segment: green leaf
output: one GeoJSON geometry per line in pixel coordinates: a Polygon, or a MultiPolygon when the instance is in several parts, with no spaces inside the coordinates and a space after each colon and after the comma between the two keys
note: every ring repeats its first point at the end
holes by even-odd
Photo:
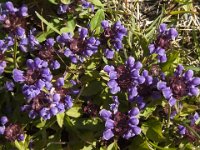
{"type": "Polygon", "coordinates": [[[56,115],[58,125],[62,128],[64,121],[65,113],[60,113],[56,115]]]}
{"type": "Polygon", "coordinates": [[[60,2],[64,4],[68,4],[72,1],[68,0],[59,0],[62,1],[60,2]]]}
{"type": "Polygon", "coordinates": [[[16,139],[14,143],[15,145],[15,147],[19,150],[27,150],[27,149],[24,145],[22,140],[22,142],[18,142],[16,139]]]}
{"type": "Polygon", "coordinates": [[[145,119],[149,118],[149,117],[156,109],[156,105],[152,106],[147,106],[144,111],[141,115],[141,116],[145,117],[145,119]]]}
{"type": "Polygon", "coordinates": [[[110,144],[107,148],[107,150],[118,150],[119,149],[116,141],[114,141],[114,142],[110,144]]]}
{"type": "Polygon", "coordinates": [[[104,10],[103,9],[99,9],[91,20],[90,24],[91,26],[91,31],[94,31],[95,29],[95,33],[98,34],[100,33],[101,25],[101,23],[105,18],[104,10]]]}
{"type": "Polygon", "coordinates": [[[180,111],[180,116],[186,116],[194,112],[198,109],[198,106],[194,105],[190,105],[186,103],[183,103],[183,108],[181,112],[180,111]]]}
{"type": "Polygon", "coordinates": [[[149,147],[146,140],[144,139],[139,135],[140,136],[137,136],[133,139],[131,144],[129,145],[129,149],[140,150],[149,150],[149,147]]]}
{"type": "Polygon", "coordinates": [[[178,63],[180,59],[180,55],[179,51],[175,51],[169,54],[167,62],[162,65],[162,71],[165,72],[165,71],[169,71],[173,72],[175,67],[176,67],[177,62],[178,63]]]}
{"type": "Polygon", "coordinates": [[[87,145],[89,146],[85,146],[80,150],[93,150],[93,146],[91,145],[87,145]]]}
{"type": "Polygon", "coordinates": [[[191,2],[191,0],[176,0],[174,1],[185,5],[187,4],[190,4],[191,2]]]}
{"type": "Polygon", "coordinates": [[[151,40],[152,39],[154,34],[153,34],[160,24],[161,23],[161,19],[163,16],[163,12],[164,14],[163,10],[162,12],[151,24],[147,29],[145,29],[146,34],[145,35],[146,39],[151,40]]]}
{"type": "Polygon", "coordinates": [[[57,3],[58,5],[57,0],[47,0],[51,3],[57,5],[57,3]]]}
{"type": "Polygon", "coordinates": [[[197,72],[200,72],[200,67],[188,66],[184,66],[186,70],[189,70],[190,69],[197,72]]]}
{"type": "Polygon", "coordinates": [[[187,13],[196,14],[198,12],[188,11],[172,11],[168,14],[173,15],[183,14],[187,13]]]}
{"type": "Polygon", "coordinates": [[[87,69],[90,70],[97,68],[96,67],[96,63],[95,62],[91,62],[91,63],[87,65],[87,69]]]}
{"type": "Polygon", "coordinates": [[[100,81],[94,81],[90,82],[88,86],[83,90],[82,95],[83,96],[90,96],[94,95],[98,93],[102,90],[102,86],[100,81]]]}
{"type": "Polygon", "coordinates": [[[42,33],[37,36],[37,40],[40,42],[41,42],[45,41],[48,36],[52,33],[53,33],[53,30],[49,30],[49,31],[42,33]]]}
{"type": "Polygon", "coordinates": [[[162,105],[163,100],[162,102],[162,100],[158,100],[154,101],[151,101],[145,109],[140,115],[140,116],[145,117],[145,120],[150,117],[155,110],[156,110],[157,106],[158,105],[162,105]]]}
{"type": "Polygon", "coordinates": [[[45,126],[46,122],[46,120],[42,120],[41,118],[41,122],[36,125],[37,128],[41,128],[45,126]]]}
{"type": "Polygon", "coordinates": [[[54,31],[59,34],[61,34],[59,30],[58,30],[50,23],[45,19],[36,11],[35,12],[36,14],[39,19],[43,22],[50,28],[54,31]]]}
{"type": "Polygon", "coordinates": [[[73,34],[74,32],[75,26],[76,28],[76,23],[74,19],[70,19],[72,20],[68,20],[67,23],[66,27],[61,28],[60,31],[62,33],[69,32],[73,34]]]}
{"type": "Polygon", "coordinates": [[[99,119],[95,118],[89,119],[83,118],[79,118],[75,123],[75,125],[74,125],[77,129],[82,130],[94,131],[95,132],[99,131],[102,127],[100,123],[99,119]]]}
{"type": "Polygon", "coordinates": [[[165,139],[164,138],[164,137],[162,133],[162,125],[160,121],[153,118],[154,119],[148,120],[149,121],[143,123],[141,129],[142,127],[142,131],[146,136],[147,138],[153,141],[159,142],[165,139]]]}
{"type": "Polygon", "coordinates": [[[87,0],[97,6],[103,7],[105,5],[102,4],[100,0],[87,0]]]}
{"type": "Polygon", "coordinates": [[[77,118],[80,117],[81,113],[80,114],[81,107],[77,105],[74,106],[67,111],[66,114],[71,117],[77,118]]]}

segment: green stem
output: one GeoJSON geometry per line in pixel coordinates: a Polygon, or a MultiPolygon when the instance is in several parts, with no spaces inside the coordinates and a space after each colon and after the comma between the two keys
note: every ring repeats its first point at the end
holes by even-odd
{"type": "Polygon", "coordinates": [[[170,126],[170,120],[171,112],[171,108],[169,104],[168,116],[167,127],[168,129],[170,126]]]}
{"type": "Polygon", "coordinates": [[[126,49],[124,47],[123,49],[124,55],[126,59],[128,58],[126,49]]]}
{"type": "Polygon", "coordinates": [[[85,87],[85,85],[83,85],[77,97],[76,96],[76,100],[77,102],[82,93],[85,87]]]}
{"type": "Polygon", "coordinates": [[[15,37],[14,51],[14,67],[17,68],[18,67],[17,62],[17,41],[15,37]]]}

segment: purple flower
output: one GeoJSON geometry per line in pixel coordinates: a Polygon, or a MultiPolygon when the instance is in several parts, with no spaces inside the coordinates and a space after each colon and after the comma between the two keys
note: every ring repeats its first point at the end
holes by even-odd
{"type": "Polygon", "coordinates": [[[24,72],[20,70],[16,69],[14,69],[13,72],[13,78],[15,82],[24,82],[25,80],[24,76],[24,72]]]}
{"type": "Polygon", "coordinates": [[[137,116],[140,112],[138,108],[136,107],[134,108],[133,108],[129,111],[129,115],[132,116],[137,116]]]}
{"type": "Polygon", "coordinates": [[[7,66],[5,61],[1,61],[0,64],[0,76],[4,71],[5,67],[7,66]]]}
{"type": "Polygon", "coordinates": [[[89,37],[88,33],[88,29],[86,28],[79,28],[78,31],[79,34],[76,37],[76,34],[73,38],[72,35],[69,33],[64,33],[60,36],[57,37],[57,42],[61,44],[65,49],[64,54],[66,57],[70,58],[71,62],[75,64],[77,63],[81,63],[87,59],[87,58],[92,56],[93,54],[97,53],[99,45],[100,45],[100,41],[94,37],[89,37]]]}
{"type": "Polygon", "coordinates": [[[157,84],[157,89],[161,91],[165,99],[167,99],[169,102],[170,106],[174,106],[176,102],[176,100],[188,95],[191,96],[195,96],[199,95],[199,90],[197,86],[199,86],[200,84],[200,78],[198,77],[193,77],[193,73],[194,74],[192,70],[187,70],[189,71],[184,72],[184,68],[182,65],[178,65],[174,74],[174,76],[170,77],[169,78],[167,81],[159,81],[157,84]]]}
{"type": "Polygon", "coordinates": [[[139,62],[135,62],[135,60],[133,57],[129,57],[125,63],[125,65],[121,65],[117,67],[105,65],[104,70],[108,74],[110,79],[107,84],[110,89],[111,94],[115,94],[121,91],[125,91],[129,93],[128,94],[129,100],[133,100],[138,94],[138,92],[137,87],[145,82],[145,78],[151,82],[151,77],[147,75],[146,77],[141,75],[140,74],[140,69],[142,68],[142,64],[139,62]]]}
{"type": "Polygon", "coordinates": [[[16,35],[20,37],[24,36],[25,34],[25,29],[24,29],[21,27],[17,27],[16,30],[16,35]]]}
{"type": "Polygon", "coordinates": [[[15,8],[14,7],[14,6],[12,2],[9,1],[4,4],[4,5],[7,10],[12,13],[14,13],[18,10],[15,8]]]}
{"type": "Polygon", "coordinates": [[[35,86],[36,84],[36,88],[40,89],[40,90],[45,87],[45,82],[43,80],[39,79],[36,83],[35,86]]]}
{"type": "Polygon", "coordinates": [[[105,55],[107,59],[112,59],[114,56],[114,51],[112,50],[106,49],[104,52],[105,55]]]}
{"type": "Polygon", "coordinates": [[[61,4],[60,6],[59,4],[59,8],[57,12],[59,13],[57,14],[63,14],[67,12],[69,7],[67,7],[69,6],[65,4],[61,4]]]}
{"type": "Polygon", "coordinates": [[[28,16],[28,7],[26,5],[22,5],[19,9],[19,12],[18,12],[20,16],[24,17],[28,16]]]}
{"type": "Polygon", "coordinates": [[[51,107],[50,110],[50,114],[51,112],[52,116],[56,115],[59,111],[57,107],[51,107]]]}
{"type": "Polygon", "coordinates": [[[20,134],[17,138],[18,141],[23,141],[25,137],[24,138],[24,134],[20,134]]]}
{"type": "Polygon", "coordinates": [[[49,89],[45,89],[48,91],[46,92],[42,91],[44,90],[39,89],[44,86],[42,83],[42,86],[40,88],[33,85],[24,85],[22,91],[27,100],[25,105],[23,106],[22,106],[21,110],[24,111],[28,112],[30,118],[33,119],[34,119],[39,116],[46,120],[50,119],[53,116],[57,115],[57,114],[69,109],[73,106],[73,100],[70,94],[72,94],[71,89],[66,89],[64,86],[63,88],[64,80],[63,78],[59,78],[56,82],[54,82],[55,87],[54,88],[52,84],[49,89]],[[56,85],[60,84],[59,85],[59,86],[56,85]]]}
{"type": "Polygon", "coordinates": [[[199,114],[196,112],[195,113],[191,118],[190,124],[191,126],[196,124],[197,122],[200,118],[199,114]]]}
{"type": "Polygon", "coordinates": [[[14,83],[11,81],[6,81],[5,86],[5,88],[9,91],[13,91],[14,89],[14,83]]]}
{"type": "Polygon", "coordinates": [[[60,63],[56,60],[55,60],[50,64],[52,65],[50,65],[53,70],[56,70],[60,68],[60,63]]]}
{"type": "Polygon", "coordinates": [[[2,116],[0,120],[2,126],[3,124],[3,126],[6,125],[7,121],[8,123],[8,118],[6,116],[2,116]]]}
{"type": "Polygon", "coordinates": [[[185,127],[181,125],[180,126],[179,124],[178,129],[179,134],[184,135],[186,134],[186,127],[185,127]]]}
{"type": "Polygon", "coordinates": [[[124,37],[127,33],[127,29],[122,25],[120,21],[118,21],[114,24],[111,27],[108,21],[106,20],[105,20],[101,22],[102,27],[104,31],[101,36],[101,43],[106,46],[106,47],[104,51],[105,56],[109,59],[112,59],[114,55],[115,50],[110,50],[107,48],[111,46],[108,46],[108,44],[109,42],[113,49],[114,49],[117,51],[118,51],[123,48],[122,41],[124,37]]]}
{"type": "Polygon", "coordinates": [[[101,117],[105,120],[109,119],[110,118],[112,113],[110,113],[112,112],[104,109],[102,109],[99,113],[101,117]]]}
{"type": "Polygon", "coordinates": [[[61,98],[60,94],[56,93],[53,95],[53,101],[55,102],[59,102],[61,98]]]}
{"type": "Polygon", "coordinates": [[[30,33],[26,36],[20,39],[19,43],[19,47],[21,51],[25,52],[29,51],[33,51],[38,50],[41,46],[39,42],[34,35],[34,33],[35,29],[34,29],[30,31],[30,33]]]}
{"type": "Polygon", "coordinates": [[[5,126],[0,126],[0,135],[3,135],[5,131],[5,126]]]}
{"type": "Polygon", "coordinates": [[[103,139],[105,140],[109,140],[115,136],[119,138],[120,137],[124,137],[122,138],[128,139],[137,135],[141,133],[141,129],[139,126],[138,128],[139,120],[137,115],[139,114],[139,109],[136,107],[129,111],[127,115],[127,113],[123,113],[118,110],[119,101],[117,96],[114,96],[113,99],[114,103],[110,104],[110,110],[102,109],[99,114],[100,114],[101,118],[105,121],[105,129],[103,133],[103,139]]]}
{"type": "Polygon", "coordinates": [[[80,1],[75,1],[68,4],[60,4],[58,9],[57,12],[59,14],[63,14],[68,12],[73,13],[75,13],[73,12],[77,9],[74,8],[78,8],[79,5],[83,6],[82,7],[82,9],[87,9],[91,8],[92,11],[94,11],[94,5],[90,2],[89,2],[86,0],[78,0],[80,1]]]}
{"type": "Polygon", "coordinates": [[[148,47],[150,54],[156,53],[157,54],[157,58],[159,63],[163,63],[167,61],[166,50],[169,47],[171,40],[175,40],[175,39],[178,35],[178,33],[175,28],[171,28],[167,29],[167,25],[165,24],[161,24],[159,28],[159,33],[155,42],[149,45],[148,47]]]}
{"type": "Polygon", "coordinates": [[[139,123],[139,119],[134,117],[131,117],[130,120],[130,124],[133,125],[138,125],[139,123]]]}
{"type": "Polygon", "coordinates": [[[39,96],[40,90],[41,89],[39,89],[35,86],[34,85],[30,85],[30,86],[25,84],[22,89],[22,92],[27,99],[32,99],[35,98],[38,94],[39,96]]]}
{"type": "Polygon", "coordinates": [[[73,101],[71,97],[72,96],[66,95],[65,102],[65,107],[66,109],[70,109],[73,105],[73,101]]]}
{"type": "Polygon", "coordinates": [[[0,126],[0,134],[4,136],[4,138],[12,142],[16,140],[20,141],[24,140],[24,132],[20,125],[16,123],[12,123],[6,124],[8,121],[8,120],[6,116],[2,116],[4,117],[1,117],[1,124],[5,124],[2,126],[0,126]]]}
{"type": "Polygon", "coordinates": [[[57,79],[56,84],[57,87],[62,87],[64,84],[64,78],[61,77],[57,79]]]}
{"type": "Polygon", "coordinates": [[[113,129],[114,127],[114,121],[110,119],[107,119],[105,123],[105,127],[108,129],[113,129]]]}
{"type": "Polygon", "coordinates": [[[87,8],[85,9],[89,8],[93,9],[91,10],[94,11],[94,5],[90,2],[89,2],[86,0],[81,0],[81,1],[83,8],[87,8]]]}
{"type": "Polygon", "coordinates": [[[103,134],[103,138],[104,140],[108,140],[112,138],[114,135],[114,134],[111,129],[108,129],[104,131],[103,134]]]}
{"type": "Polygon", "coordinates": [[[52,38],[48,38],[45,43],[47,47],[48,46],[49,47],[53,47],[55,43],[54,39],[52,38]]]}

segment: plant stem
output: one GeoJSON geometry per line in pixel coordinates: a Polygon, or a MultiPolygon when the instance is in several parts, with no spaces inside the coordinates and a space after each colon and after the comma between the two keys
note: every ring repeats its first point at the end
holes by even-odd
{"type": "Polygon", "coordinates": [[[15,37],[14,51],[14,67],[17,68],[18,67],[17,62],[17,41],[15,37]]]}
{"type": "Polygon", "coordinates": [[[171,108],[169,104],[168,116],[167,127],[168,129],[170,126],[170,120],[171,112],[171,108]]]}

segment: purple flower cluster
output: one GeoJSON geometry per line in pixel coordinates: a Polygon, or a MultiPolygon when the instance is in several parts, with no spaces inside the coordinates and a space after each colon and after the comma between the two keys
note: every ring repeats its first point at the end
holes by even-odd
{"type": "Polygon", "coordinates": [[[91,8],[93,12],[94,10],[94,5],[90,2],[89,2],[86,0],[78,0],[78,1],[76,0],[75,1],[68,4],[60,4],[59,7],[58,12],[57,10],[58,14],[64,14],[68,12],[74,12],[76,8],[80,5],[82,5],[82,8],[85,9],[91,8]]]}
{"type": "Polygon", "coordinates": [[[54,89],[53,87],[50,93],[40,92],[40,94],[38,95],[21,108],[22,111],[24,111],[28,112],[29,116],[31,119],[35,119],[38,115],[39,116],[46,120],[51,118],[59,113],[63,112],[66,110],[70,109],[73,105],[73,100],[70,95],[69,96],[66,89],[54,89]]]}
{"type": "Polygon", "coordinates": [[[34,29],[30,30],[29,34],[26,34],[25,30],[23,28],[19,27],[18,32],[18,37],[20,37],[18,42],[18,46],[21,51],[24,52],[28,52],[28,51],[30,52],[36,50],[38,50],[41,46],[39,42],[35,37],[34,35],[36,30],[37,29],[34,29]]]}
{"type": "Polygon", "coordinates": [[[197,86],[199,86],[200,84],[200,78],[198,77],[193,77],[194,74],[192,70],[189,70],[184,73],[183,72],[184,68],[182,65],[178,65],[174,74],[175,75],[171,77],[170,76],[169,81],[159,81],[157,84],[157,89],[161,91],[164,97],[164,98],[168,100],[170,105],[171,106],[175,105],[177,99],[181,98],[181,97],[189,95],[190,96],[198,96],[199,94],[199,90],[197,86]]]}
{"type": "Polygon", "coordinates": [[[158,91],[156,86],[159,81],[159,79],[160,78],[151,76],[147,70],[144,70],[141,75],[145,78],[145,79],[144,83],[143,83],[137,87],[138,93],[138,94],[134,99],[134,100],[137,104],[139,108],[139,109],[143,109],[146,105],[145,99],[147,101],[150,97],[150,101],[153,100],[159,99],[161,96],[160,91],[158,91]]]}
{"type": "Polygon", "coordinates": [[[13,31],[17,33],[16,28],[20,26],[24,27],[26,22],[24,18],[28,16],[28,10],[27,6],[24,5],[19,8],[15,8],[12,2],[8,1],[6,3],[2,3],[0,7],[0,22],[4,28],[8,29],[13,32],[13,31]]]}
{"type": "Polygon", "coordinates": [[[25,27],[25,17],[29,15],[27,13],[28,9],[25,5],[21,6],[23,7],[17,8],[14,7],[12,2],[8,1],[6,3],[2,3],[0,6],[0,23],[2,26],[4,28],[8,30],[8,36],[3,39],[0,40],[0,74],[2,74],[3,73],[6,66],[7,66],[7,62],[3,59],[5,59],[4,53],[9,50],[12,50],[16,41],[14,40],[20,40],[23,38],[24,38],[25,33],[25,29],[22,27],[25,27]]]}
{"type": "Polygon", "coordinates": [[[16,124],[8,123],[8,118],[6,116],[2,116],[0,120],[0,125],[1,123],[0,130],[0,135],[3,135],[7,140],[12,141],[18,140],[19,141],[23,141],[24,139],[24,135],[23,131],[20,126],[21,125],[16,124]]]}
{"type": "MultiPolygon", "coordinates": [[[[25,104],[22,108],[23,111],[25,111],[29,112],[29,117],[33,119],[39,115],[45,119],[50,119],[51,117],[72,107],[73,103],[71,102],[73,101],[70,95],[69,96],[70,93],[68,89],[63,88],[64,84],[64,78],[61,77],[57,79],[54,83],[52,82],[53,76],[48,66],[48,62],[43,60],[38,57],[34,58],[36,59],[28,59],[27,62],[27,70],[23,71],[16,69],[13,70],[13,78],[15,82],[23,83],[22,89],[22,93],[23,93],[27,100],[27,104],[25,104]]],[[[78,92],[79,91],[75,90],[71,92],[77,94],[78,92]]],[[[73,81],[70,82],[74,85],[77,84],[73,81]]]]}
{"type": "Polygon", "coordinates": [[[5,39],[0,40],[0,75],[3,73],[5,68],[6,68],[7,64],[7,62],[5,60],[5,54],[4,54],[7,50],[11,50],[14,45],[14,40],[12,36],[8,36],[8,37],[3,38],[5,39]]]}
{"type": "Polygon", "coordinates": [[[38,57],[40,57],[42,59],[47,61],[49,65],[52,70],[56,70],[60,68],[60,64],[58,60],[56,60],[57,52],[56,54],[55,45],[56,41],[52,38],[48,38],[43,45],[40,44],[38,51],[38,55],[37,53],[38,57]]]}
{"type": "Polygon", "coordinates": [[[30,33],[30,35],[26,36],[26,34],[25,29],[19,26],[17,27],[16,28],[16,32],[13,32],[8,35],[8,36],[1,40],[0,41],[0,74],[2,74],[3,73],[7,63],[6,64],[5,57],[6,57],[5,52],[8,51],[12,50],[13,51],[15,47],[14,47],[16,43],[17,47],[18,50],[18,47],[21,51],[25,52],[33,50],[40,46],[38,41],[36,39],[32,34],[32,30],[30,33]]]}
{"type": "Polygon", "coordinates": [[[133,57],[129,57],[126,62],[125,65],[121,65],[115,68],[115,67],[111,65],[112,66],[107,65],[104,67],[104,71],[109,75],[109,79],[110,79],[107,84],[110,89],[111,94],[115,94],[121,91],[125,91],[128,92],[128,96],[130,101],[131,101],[138,95],[138,91],[137,89],[138,85],[143,84],[145,81],[145,76],[140,75],[140,70],[142,67],[142,63],[138,61],[135,62],[135,60],[133,57]]]}
{"type": "Polygon", "coordinates": [[[37,57],[34,59],[28,59],[27,62],[27,69],[25,72],[18,69],[14,69],[13,72],[13,78],[15,82],[25,83],[24,84],[22,90],[22,91],[26,98],[31,100],[32,99],[36,97],[44,87],[49,90],[52,86],[52,85],[51,81],[53,77],[49,68],[48,67],[48,63],[45,61],[37,57]]]}
{"type": "Polygon", "coordinates": [[[72,37],[71,33],[64,33],[60,36],[57,37],[57,42],[60,43],[62,48],[65,49],[64,54],[66,57],[70,58],[71,62],[75,64],[79,62],[83,62],[86,58],[91,56],[96,53],[97,53],[99,45],[100,45],[100,41],[94,37],[88,37],[88,29],[86,28],[79,28],[79,35],[77,36],[72,37]]]}
{"type": "Polygon", "coordinates": [[[112,104],[110,104],[110,110],[103,109],[100,111],[100,115],[103,119],[105,122],[105,130],[103,133],[103,138],[104,140],[108,140],[115,136],[118,137],[122,137],[125,139],[130,139],[130,138],[140,134],[141,133],[141,129],[142,128],[138,127],[139,121],[138,117],[137,117],[139,113],[139,109],[136,107],[131,109],[128,113],[128,114],[118,111],[119,101],[118,102],[118,97],[114,96],[113,99],[114,99],[114,103],[112,104]]]}
{"type": "Polygon", "coordinates": [[[101,22],[102,27],[104,31],[102,35],[101,34],[101,38],[103,45],[107,45],[106,46],[104,50],[104,53],[106,57],[106,58],[111,59],[114,57],[114,48],[117,52],[118,51],[123,48],[122,39],[123,41],[124,35],[125,37],[127,33],[127,29],[122,25],[120,21],[118,21],[113,25],[111,26],[107,20],[105,20],[101,22]],[[108,43],[109,41],[109,45],[108,43]]]}
{"type": "Polygon", "coordinates": [[[172,39],[173,41],[178,35],[178,33],[176,29],[175,28],[171,28],[167,29],[167,25],[165,24],[161,24],[159,28],[159,33],[156,41],[148,46],[150,54],[156,53],[157,54],[158,62],[163,63],[167,61],[166,50],[169,46],[172,39]]]}

